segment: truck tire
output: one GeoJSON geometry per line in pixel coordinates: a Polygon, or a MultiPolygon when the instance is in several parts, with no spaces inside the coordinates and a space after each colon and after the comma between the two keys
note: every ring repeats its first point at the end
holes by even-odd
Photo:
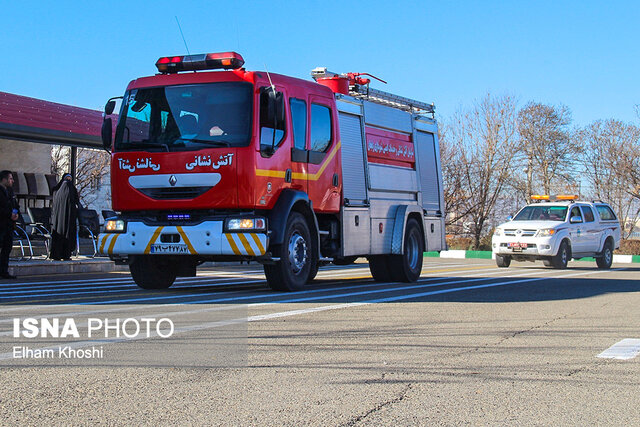
{"type": "Polygon", "coordinates": [[[389,265],[393,281],[407,282],[416,282],[420,276],[422,270],[424,249],[424,236],[418,222],[414,218],[410,218],[407,222],[405,232],[403,255],[394,255],[390,256],[389,265]]]}
{"type": "Polygon", "coordinates": [[[498,255],[496,254],[495,258],[496,262],[496,265],[501,268],[508,268],[510,265],[511,261],[511,257],[507,255],[508,256],[504,256],[498,255]]]}
{"type": "Polygon", "coordinates": [[[607,239],[604,245],[601,256],[597,257],[596,261],[598,268],[603,269],[610,269],[612,264],[613,258],[613,245],[610,239],[607,239]]]}
{"type": "Polygon", "coordinates": [[[163,260],[161,256],[147,255],[132,256],[129,267],[132,277],[135,282],[140,288],[147,289],[167,289],[173,284],[176,278],[176,273],[171,264],[163,260]]]}
{"type": "Polygon", "coordinates": [[[314,262],[310,270],[309,277],[307,281],[307,283],[311,283],[315,278],[316,277],[319,270],[319,264],[318,262],[314,262]]]}
{"type": "Polygon", "coordinates": [[[352,264],[357,260],[358,256],[349,256],[341,258],[336,258],[332,261],[334,265],[341,266],[351,265],[352,264]]]}
{"type": "Polygon", "coordinates": [[[392,281],[391,271],[390,270],[388,261],[389,255],[376,255],[368,257],[369,267],[371,273],[374,281],[379,282],[387,282],[392,281]]]}
{"type": "Polygon", "coordinates": [[[308,282],[312,268],[317,261],[312,260],[313,251],[311,246],[312,242],[308,225],[303,215],[297,212],[292,212],[287,221],[283,238],[283,243],[274,249],[274,256],[281,259],[272,265],[264,265],[265,276],[269,285],[273,290],[282,291],[295,291],[303,289],[304,285],[308,282]]]}
{"type": "Polygon", "coordinates": [[[554,268],[559,269],[566,269],[568,262],[571,258],[571,249],[569,245],[565,239],[564,241],[562,241],[557,253],[555,256],[551,257],[551,261],[554,268]]]}

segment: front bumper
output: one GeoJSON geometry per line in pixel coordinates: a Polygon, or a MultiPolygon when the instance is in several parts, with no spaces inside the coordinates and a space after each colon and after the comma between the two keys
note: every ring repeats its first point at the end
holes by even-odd
{"type": "Polygon", "coordinates": [[[550,237],[525,237],[503,236],[493,236],[492,241],[492,253],[499,255],[506,255],[522,257],[554,256],[557,252],[556,238],[550,237]],[[522,244],[526,243],[527,247],[519,250],[510,246],[514,243],[522,244]]]}
{"type": "Polygon", "coordinates": [[[205,221],[196,225],[148,225],[141,222],[133,221],[127,222],[126,231],[121,233],[101,233],[98,238],[99,246],[99,252],[104,255],[121,256],[149,254],[158,255],[213,255],[260,256],[264,255],[268,246],[268,238],[266,232],[223,232],[224,221],[205,221]]]}

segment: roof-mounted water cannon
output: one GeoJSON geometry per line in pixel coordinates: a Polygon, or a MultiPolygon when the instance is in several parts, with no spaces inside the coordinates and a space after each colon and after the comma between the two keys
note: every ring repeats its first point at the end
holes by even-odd
{"type": "Polygon", "coordinates": [[[433,115],[435,111],[435,104],[430,104],[399,96],[382,91],[370,88],[371,79],[361,77],[368,76],[386,84],[387,82],[379,78],[368,73],[346,73],[340,74],[330,71],[325,67],[317,67],[311,71],[312,78],[319,84],[330,88],[334,93],[367,99],[367,100],[418,114],[428,113],[433,115]]]}
{"type": "Polygon", "coordinates": [[[178,56],[171,56],[159,58],[156,63],[159,73],[168,74],[184,71],[214,70],[217,69],[238,69],[242,67],[244,63],[244,59],[241,55],[235,52],[226,52],[222,53],[213,53],[178,56]]]}

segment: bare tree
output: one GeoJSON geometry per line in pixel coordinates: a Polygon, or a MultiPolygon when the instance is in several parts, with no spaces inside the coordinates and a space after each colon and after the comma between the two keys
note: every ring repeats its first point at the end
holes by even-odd
{"type": "Polygon", "coordinates": [[[575,158],[580,149],[572,142],[570,126],[572,120],[569,108],[565,106],[552,106],[539,103],[530,102],[518,113],[518,128],[521,144],[520,160],[522,171],[516,187],[527,201],[533,193],[541,191],[545,194],[566,191],[567,187],[575,185],[575,158]]]}
{"type": "Polygon", "coordinates": [[[51,148],[51,173],[56,175],[60,179],[64,173],[69,172],[70,147],[57,145],[53,145],[51,148]]]}
{"type": "Polygon", "coordinates": [[[467,111],[456,114],[453,121],[448,128],[446,137],[447,143],[458,151],[461,175],[458,190],[461,196],[460,211],[467,213],[466,218],[473,223],[472,230],[475,248],[479,248],[482,235],[498,200],[503,194],[507,185],[512,178],[513,161],[518,149],[517,115],[515,98],[508,96],[492,97],[488,94],[467,111]]]}
{"type": "Polygon", "coordinates": [[[461,182],[463,177],[462,173],[460,152],[454,144],[448,137],[448,128],[446,124],[442,124],[438,129],[443,181],[443,189],[445,205],[446,219],[446,225],[455,229],[454,225],[469,214],[465,202],[465,196],[461,191],[461,182]]]}
{"type": "Polygon", "coordinates": [[[76,175],[76,186],[81,203],[86,206],[94,202],[98,199],[98,190],[109,174],[110,170],[110,157],[108,153],[102,150],[83,148],[78,149],[78,155],[76,175]]]}
{"type": "Polygon", "coordinates": [[[584,176],[589,186],[589,191],[593,197],[610,203],[619,215],[623,229],[623,238],[628,238],[634,229],[635,221],[639,213],[638,202],[640,202],[640,175],[638,171],[640,167],[640,128],[631,124],[627,124],[617,120],[610,119],[605,121],[599,120],[576,133],[582,150],[581,158],[584,168],[584,176]]]}
{"type": "MultiPolygon", "coordinates": [[[[96,201],[100,195],[98,191],[104,182],[106,181],[110,171],[110,158],[109,154],[102,150],[83,148],[77,149],[77,165],[76,170],[75,183],[81,203],[86,206],[96,201]]],[[[70,147],[64,146],[52,146],[51,155],[51,172],[60,178],[63,174],[71,171],[70,164],[70,147]]],[[[106,194],[105,197],[110,198],[110,194],[106,194]]]]}

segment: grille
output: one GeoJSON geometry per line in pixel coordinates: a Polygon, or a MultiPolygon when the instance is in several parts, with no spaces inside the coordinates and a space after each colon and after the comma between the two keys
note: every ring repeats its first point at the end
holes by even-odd
{"type": "Polygon", "coordinates": [[[200,186],[196,187],[178,187],[156,188],[140,188],[137,190],[149,197],[158,200],[185,199],[193,199],[203,194],[212,188],[211,186],[200,186]]]}
{"type": "MultiPolygon", "coordinates": [[[[537,231],[538,230],[524,230],[523,228],[521,236],[524,237],[530,237],[534,236],[537,231]]],[[[516,236],[516,229],[505,229],[504,235],[508,236],[516,236]]]]}

